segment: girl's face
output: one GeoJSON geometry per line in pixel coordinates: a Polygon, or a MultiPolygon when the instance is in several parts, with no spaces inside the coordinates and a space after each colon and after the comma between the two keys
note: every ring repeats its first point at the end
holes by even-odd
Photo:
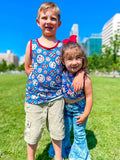
{"type": "Polygon", "coordinates": [[[80,70],[82,66],[82,59],[81,58],[79,49],[76,47],[77,48],[67,49],[66,50],[64,53],[63,59],[62,62],[65,66],[68,71],[74,74],[80,70]]]}
{"type": "Polygon", "coordinates": [[[56,34],[57,28],[61,25],[61,21],[58,21],[58,19],[57,15],[54,10],[53,8],[49,8],[44,11],[41,11],[40,14],[40,18],[36,20],[39,27],[41,28],[42,32],[43,35],[49,37],[54,37],[56,34]]]}

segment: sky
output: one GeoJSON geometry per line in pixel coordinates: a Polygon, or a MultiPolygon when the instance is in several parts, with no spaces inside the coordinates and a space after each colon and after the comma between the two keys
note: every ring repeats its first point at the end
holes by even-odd
{"type": "MultiPolygon", "coordinates": [[[[6,53],[8,49],[9,50],[14,54],[20,58],[21,57],[25,55],[26,46],[29,40],[39,38],[41,35],[41,29],[37,26],[36,21],[37,13],[39,6],[46,0],[4,0],[0,2],[0,53],[6,53]]],[[[53,2],[57,4],[60,9],[61,13],[61,19],[62,23],[60,27],[57,31],[57,35],[56,36],[58,40],[62,40],[66,38],[69,38],[71,29],[73,24],[78,24],[79,28],[79,35],[81,43],[82,41],[85,37],[90,37],[92,33],[93,34],[98,34],[102,32],[102,29],[105,23],[110,19],[117,13],[120,13],[120,0],[99,0],[101,1],[91,0],[50,0],[53,2]]]]}

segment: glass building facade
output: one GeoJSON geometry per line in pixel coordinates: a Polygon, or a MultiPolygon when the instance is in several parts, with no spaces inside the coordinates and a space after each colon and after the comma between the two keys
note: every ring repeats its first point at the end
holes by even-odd
{"type": "Polygon", "coordinates": [[[85,38],[81,44],[83,47],[85,51],[87,56],[91,56],[95,53],[98,53],[96,54],[100,55],[102,44],[102,35],[100,34],[92,34],[91,37],[87,38],[85,38]]]}

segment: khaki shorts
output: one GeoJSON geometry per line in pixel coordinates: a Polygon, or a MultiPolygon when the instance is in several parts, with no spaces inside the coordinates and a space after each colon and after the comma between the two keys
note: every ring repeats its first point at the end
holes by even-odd
{"type": "Polygon", "coordinates": [[[25,105],[26,118],[25,123],[25,141],[29,144],[37,144],[40,139],[44,128],[47,121],[47,128],[50,133],[51,138],[57,140],[62,140],[64,137],[64,129],[65,131],[64,124],[64,99],[62,98],[46,103],[43,103],[39,105],[36,105],[30,104],[26,102],[25,105]]]}

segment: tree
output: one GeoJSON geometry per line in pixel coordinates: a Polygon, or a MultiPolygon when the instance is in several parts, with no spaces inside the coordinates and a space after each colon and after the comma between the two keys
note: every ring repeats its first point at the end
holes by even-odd
{"type": "Polygon", "coordinates": [[[11,64],[7,66],[8,70],[10,71],[11,70],[15,70],[16,68],[15,64],[11,63],[11,64]]]}
{"type": "Polygon", "coordinates": [[[25,70],[24,65],[24,63],[22,64],[19,66],[18,66],[17,70],[20,71],[24,71],[25,70]]]}
{"type": "Polygon", "coordinates": [[[102,46],[102,56],[104,57],[105,61],[105,68],[109,68],[108,69],[112,67],[113,71],[113,77],[115,77],[115,69],[116,71],[118,67],[117,62],[118,64],[118,56],[119,58],[118,53],[120,50],[120,35],[119,30],[117,30],[114,35],[114,36],[110,38],[110,44],[109,46],[105,45],[102,46]]]}
{"type": "Polygon", "coordinates": [[[113,69],[113,74],[115,78],[115,70],[117,69],[118,57],[118,53],[120,50],[120,35],[118,34],[116,34],[120,32],[119,31],[118,29],[117,33],[115,33],[114,37],[111,37],[110,41],[111,49],[112,59],[113,63],[112,61],[113,69]]]}
{"type": "Polygon", "coordinates": [[[102,68],[106,68],[104,69],[108,72],[112,71],[112,61],[111,52],[111,48],[105,45],[102,46],[103,50],[102,53],[100,55],[100,66],[101,70],[102,68]]]}
{"type": "Polygon", "coordinates": [[[93,71],[94,73],[94,71],[99,69],[100,59],[99,55],[96,53],[94,53],[93,56],[89,57],[88,58],[88,69],[93,71]]]}
{"type": "Polygon", "coordinates": [[[5,72],[7,69],[7,64],[5,60],[3,59],[1,64],[0,62],[0,71],[5,72]]]}

